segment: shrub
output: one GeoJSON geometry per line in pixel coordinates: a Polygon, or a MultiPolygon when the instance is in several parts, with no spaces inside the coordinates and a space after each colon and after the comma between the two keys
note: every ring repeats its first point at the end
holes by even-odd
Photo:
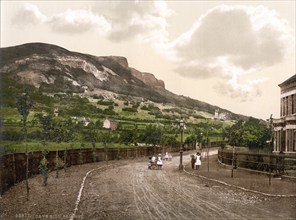
{"type": "Polygon", "coordinates": [[[126,108],[122,108],[122,111],[134,112],[138,112],[137,109],[129,107],[124,107],[126,108]]]}
{"type": "Polygon", "coordinates": [[[99,99],[103,100],[105,98],[101,95],[94,94],[92,97],[95,99],[99,99]]]}
{"type": "Polygon", "coordinates": [[[116,115],[116,113],[112,110],[108,108],[103,110],[103,114],[110,115],[116,115]]]}
{"type": "Polygon", "coordinates": [[[97,153],[95,149],[94,149],[92,153],[93,161],[94,162],[98,161],[97,160],[97,153]]]}
{"type": "Polygon", "coordinates": [[[115,103],[112,101],[108,101],[100,100],[96,103],[101,105],[110,106],[111,104],[111,106],[115,103]]]}
{"type": "Polygon", "coordinates": [[[150,109],[145,105],[143,106],[139,109],[149,111],[150,109]]]}
{"type": "Polygon", "coordinates": [[[45,156],[43,156],[43,158],[40,162],[40,163],[38,167],[41,174],[43,178],[43,185],[45,186],[47,185],[48,175],[48,162],[45,156]]]}
{"type": "Polygon", "coordinates": [[[59,157],[56,157],[55,162],[56,176],[57,179],[59,176],[59,172],[58,171],[63,168],[64,168],[64,164],[63,160],[59,157]]]}

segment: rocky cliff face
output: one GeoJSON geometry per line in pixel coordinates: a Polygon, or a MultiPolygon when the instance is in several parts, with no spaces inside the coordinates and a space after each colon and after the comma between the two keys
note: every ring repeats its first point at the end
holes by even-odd
{"type": "Polygon", "coordinates": [[[196,108],[202,110],[213,112],[220,107],[186,97],[177,95],[165,89],[164,82],[156,78],[153,74],[142,72],[133,68],[129,67],[126,57],[112,56],[103,56],[99,57],[70,51],[54,45],[39,43],[31,43],[13,47],[3,48],[0,49],[1,58],[0,73],[1,78],[16,84],[28,84],[33,86],[43,92],[76,92],[81,93],[87,91],[94,91],[97,89],[110,91],[114,93],[140,97],[156,102],[163,103],[170,103],[183,107],[196,108]]]}
{"type": "Polygon", "coordinates": [[[125,57],[115,56],[109,56],[109,58],[110,58],[117,62],[123,66],[127,68],[129,68],[127,59],[125,57]]]}
{"type": "Polygon", "coordinates": [[[165,85],[163,81],[162,80],[158,80],[153,74],[149,73],[141,72],[133,68],[131,68],[131,74],[151,87],[157,89],[161,89],[161,90],[165,89],[165,85]]]}
{"type": "Polygon", "coordinates": [[[124,57],[108,56],[110,57],[97,57],[68,51],[62,48],[52,45],[46,44],[34,43],[32,44],[27,44],[14,47],[5,48],[1,48],[1,54],[5,58],[1,60],[1,67],[0,71],[3,76],[16,80],[16,82],[32,85],[39,89],[46,91],[50,91],[63,92],[71,90],[75,92],[81,92],[87,89],[92,90],[96,88],[107,89],[114,92],[133,95],[144,95],[146,99],[150,95],[156,99],[160,94],[150,89],[157,86],[158,80],[151,74],[146,78],[146,74],[129,67],[127,59],[124,57]],[[137,71],[137,76],[131,73],[137,71]]]}

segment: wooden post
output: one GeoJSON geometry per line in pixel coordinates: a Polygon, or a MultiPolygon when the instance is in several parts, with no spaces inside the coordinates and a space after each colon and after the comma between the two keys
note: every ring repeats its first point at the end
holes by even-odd
{"type": "MultiPolygon", "coordinates": [[[[30,190],[28,182],[29,174],[29,158],[28,147],[27,142],[25,142],[26,148],[26,185],[27,197],[27,201],[29,201],[29,192],[30,190]]],[[[25,140],[27,141],[26,138],[25,140]]]]}
{"type": "Polygon", "coordinates": [[[13,183],[15,186],[16,182],[16,173],[15,158],[15,148],[14,151],[12,155],[12,161],[13,165],[12,163],[13,167],[13,183]]]}
{"type": "Polygon", "coordinates": [[[208,141],[208,138],[207,141],[207,169],[209,173],[209,142],[210,144],[212,143],[208,141]]]}
{"type": "MultiPolygon", "coordinates": [[[[273,120],[272,115],[271,113],[270,120],[270,126],[271,134],[270,149],[269,149],[272,153],[272,151],[274,148],[274,133],[273,120]]],[[[268,154],[270,154],[269,157],[269,187],[271,184],[271,170],[273,163],[272,165],[273,160],[272,162],[272,157],[270,153],[268,154]]]]}
{"type": "Polygon", "coordinates": [[[67,151],[67,146],[66,149],[64,151],[64,172],[66,172],[67,166],[67,156],[68,152],[67,151]]]}
{"type": "Polygon", "coordinates": [[[3,166],[5,166],[1,163],[4,163],[4,158],[2,157],[5,157],[0,155],[0,199],[3,197],[1,197],[4,190],[2,184],[2,178],[3,166]]]}
{"type": "Polygon", "coordinates": [[[185,125],[181,125],[181,138],[180,153],[180,157],[179,170],[183,171],[183,166],[184,168],[183,163],[183,140],[184,128],[183,126],[185,125]]]}
{"type": "Polygon", "coordinates": [[[105,160],[107,164],[108,162],[108,149],[106,145],[106,142],[105,144],[105,148],[104,146],[105,150],[105,160]]]}
{"type": "Polygon", "coordinates": [[[272,159],[271,155],[269,155],[269,187],[271,184],[271,169],[272,159]]]}
{"type": "Polygon", "coordinates": [[[232,165],[231,174],[231,178],[233,178],[234,166],[234,158],[235,150],[235,146],[233,146],[232,159],[232,165]]]}
{"type": "Polygon", "coordinates": [[[60,163],[58,154],[58,150],[56,150],[56,178],[59,178],[59,168],[60,164],[58,163],[60,163]]]}

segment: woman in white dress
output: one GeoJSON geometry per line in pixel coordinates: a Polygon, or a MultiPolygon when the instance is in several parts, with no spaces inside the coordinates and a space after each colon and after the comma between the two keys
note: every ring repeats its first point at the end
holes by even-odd
{"type": "Polygon", "coordinates": [[[195,160],[196,158],[195,162],[195,166],[197,170],[198,170],[201,165],[201,156],[199,152],[197,152],[195,156],[195,160]]]}
{"type": "Polygon", "coordinates": [[[151,168],[156,168],[156,157],[153,155],[151,159],[151,168]]]}
{"type": "Polygon", "coordinates": [[[161,154],[159,154],[157,158],[157,163],[158,169],[162,169],[162,165],[163,165],[161,154]]]}
{"type": "Polygon", "coordinates": [[[167,161],[169,158],[168,152],[166,152],[165,155],[165,160],[167,161]]]}

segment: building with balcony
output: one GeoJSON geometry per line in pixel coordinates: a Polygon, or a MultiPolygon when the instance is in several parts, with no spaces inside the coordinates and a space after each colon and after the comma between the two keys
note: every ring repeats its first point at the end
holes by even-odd
{"type": "Polygon", "coordinates": [[[291,77],[279,85],[281,91],[280,102],[280,119],[273,119],[273,123],[274,147],[273,151],[276,153],[280,152],[289,153],[296,153],[296,74],[291,77]]]}

